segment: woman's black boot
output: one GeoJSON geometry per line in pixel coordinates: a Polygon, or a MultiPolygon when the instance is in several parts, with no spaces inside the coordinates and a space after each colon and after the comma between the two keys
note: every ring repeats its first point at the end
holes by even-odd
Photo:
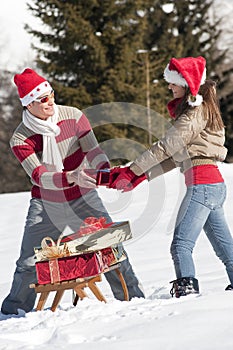
{"type": "Polygon", "coordinates": [[[183,277],[176,280],[169,282],[173,284],[171,289],[170,292],[171,295],[176,297],[178,298],[181,296],[185,296],[189,294],[195,294],[199,293],[199,288],[198,281],[196,278],[192,277],[183,277]]]}

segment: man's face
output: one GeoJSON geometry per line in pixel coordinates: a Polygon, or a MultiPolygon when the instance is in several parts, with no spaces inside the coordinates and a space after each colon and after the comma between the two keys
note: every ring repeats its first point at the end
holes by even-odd
{"type": "Polygon", "coordinates": [[[27,106],[29,112],[39,119],[46,120],[54,114],[54,91],[49,90],[49,91],[43,94],[34,101],[27,106]]]}

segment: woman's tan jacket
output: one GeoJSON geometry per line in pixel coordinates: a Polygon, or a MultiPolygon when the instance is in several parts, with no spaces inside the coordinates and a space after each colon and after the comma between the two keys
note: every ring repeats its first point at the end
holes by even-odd
{"type": "Polygon", "coordinates": [[[160,140],[152,145],[151,148],[146,151],[137,158],[130,167],[133,172],[137,175],[140,175],[145,172],[149,180],[150,180],[176,167],[180,167],[182,172],[183,172],[195,165],[208,164],[214,164],[218,161],[224,161],[228,150],[224,147],[225,137],[225,130],[217,131],[212,131],[206,126],[207,122],[203,116],[203,108],[201,104],[200,106],[190,109],[187,113],[183,114],[176,119],[171,127],[167,131],[164,137],[160,140]]]}

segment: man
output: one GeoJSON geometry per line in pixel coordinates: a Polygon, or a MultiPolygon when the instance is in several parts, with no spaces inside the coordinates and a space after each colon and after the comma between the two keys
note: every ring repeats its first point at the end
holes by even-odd
{"type": "MultiPolygon", "coordinates": [[[[5,314],[18,314],[18,309],[28,312],[33,309],[36,297],[34,289],[29,288],[29,284],[36,282],[34,247],[40,246],[42,239],[48,235],[55,241],[68,225],[73,232],[77,231],[85,218],[90,216],[97,217],[103,216],[112,221],[96,191],[96,181],[83,170],[83,164],[88,162],[93,169],[109,168],[109,161],[99,146],[89,122],[84,114],[76,108],[65,106],[56,105],[54,99],[54,92],[48,81],[31,69],[27,68],[20,74],[15,75],[14,79],[23,108],[22,121],[14,133],[10,142],[12,150],[31,179],[32,185],[31,198],[22,241],[20,256],[17,261],[12,286],[9,294],[2,303],[1,312],[5,314]]],[[[129,298],[144,296],[128,258],[121,263],[120,269],[125,279],[129,293],[129,298]]],[[[114,270],[105,274],[107,280],[116,299],[125,300],[121,284],[114,270]]]]}

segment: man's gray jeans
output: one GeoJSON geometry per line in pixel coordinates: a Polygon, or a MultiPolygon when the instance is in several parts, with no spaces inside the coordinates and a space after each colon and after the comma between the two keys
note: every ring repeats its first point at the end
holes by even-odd
{"type": "MultiPolygon", "coordinates": [[[[60,235],[68,225],[72,232],[76,232],[79,228],[84,219],[90,216],[97,217],[103,216],[112,221],[107,211],[97,193],[95,189],[78,199],[68,202],[60,203],[56,203],[33,198],[31,199],[26,222],[21,248],[20,256],[16,263],[16,268],[10,292],[3,302],[1,309],[2,313],[7,314],[18,314],[18,308],[28,312],[33,309],[36,298],[36,294],[34,289],[29,288],[29,284],[38,282],[36,278],[34,247],[39,247],[44,236],[50,236],[53,240],[57,240],[60,235]]],[[[134,297],[144,297],[143,291],[140,289],[138,280],[127,257],[121,264],[120,269],[123,275],[127,285],[130,299],[134,297]]],[[[115,298],[119,300],[124,300],[124,295],[122,287],[116,271],[112,270],[104,274],[110,286],[115,298]]]]}

